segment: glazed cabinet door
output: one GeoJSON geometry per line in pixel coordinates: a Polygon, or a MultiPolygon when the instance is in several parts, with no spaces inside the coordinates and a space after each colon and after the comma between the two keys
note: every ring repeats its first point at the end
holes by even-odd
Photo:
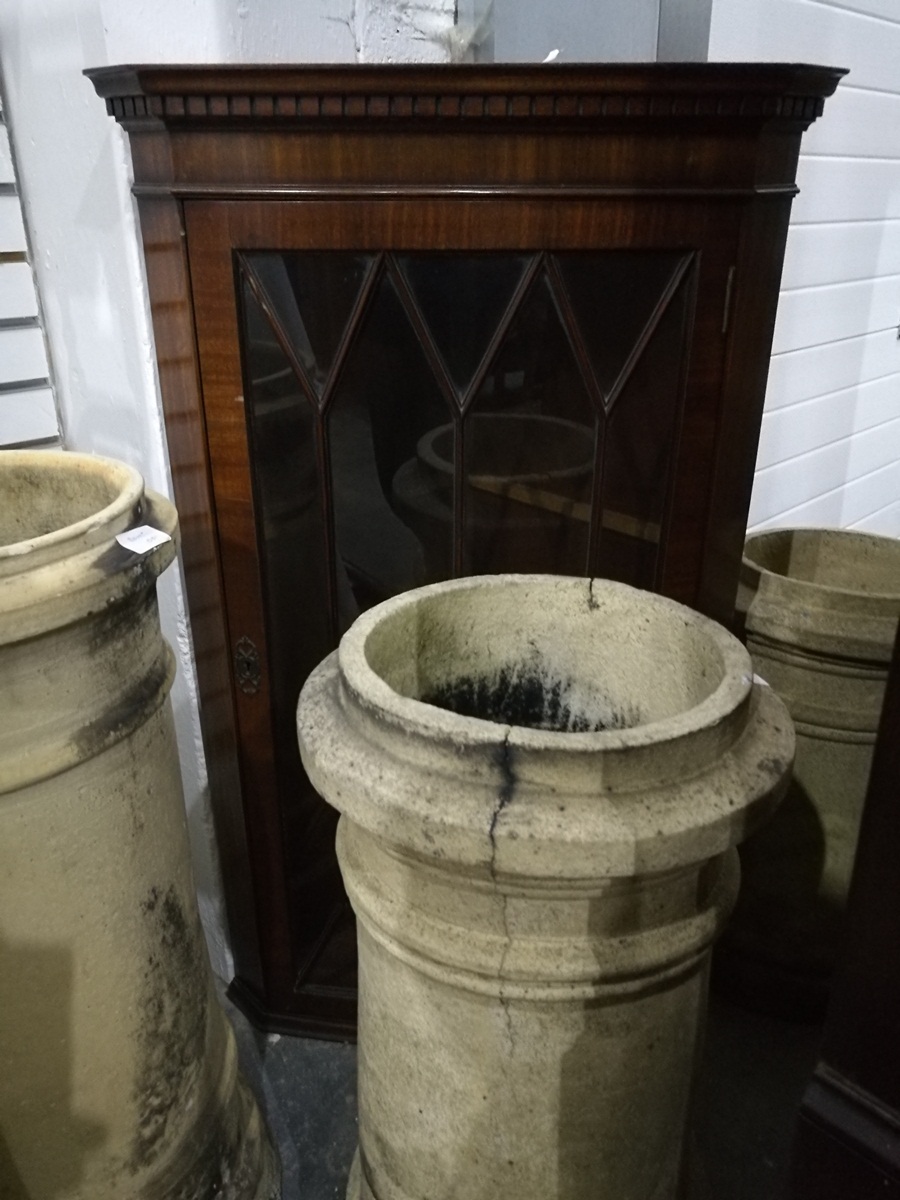
{"type": "Polygon", "coordinates": [[[266,995],[244,998],[270,1023],[334,1036],[353,1031],[355,996],[355,930],[333,855],[336,815],[313,793],[300,764],[293,717],[304,678],[363,610],[398,592],[456,575],[515,571],[604,576],[655,590],[716,614],[704,576],[716,461],[722,438],[729,293],[738,252],[740,209],[735,201],[500,198],[399,198],[186,202],[185,217],[210,467],[229,635],[242,783],[266,995]]]}

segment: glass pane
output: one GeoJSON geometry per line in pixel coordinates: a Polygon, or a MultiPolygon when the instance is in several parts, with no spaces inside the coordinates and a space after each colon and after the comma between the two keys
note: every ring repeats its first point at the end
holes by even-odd
{"type": "Polygon", "coordinates": [[[487,351],[490,341],[506,310],[532,256],[511,254],[477,254],[441,253],[397,256],[397,260],[458,393],[462,395],[470,384],[487,351]]]}
{"type": "Polygon", "coordinates": [[[605,397],[609,394],[646,327],[676,269],[684,261],[684,255],[677,252],[608,251],[584,254],[561,254],[555,257],[580,332],[590,357],[592,366],[605,397]]]}
{"type": "Polygon", "coordinates": [[[467,573],[516,572],[586,573],[595,454],[596,422],[594,410],[544,277],[529,292],[464,420],[464,560],[467,573]]]}
{"type": "Polygon", "coordinates": [[[332,478],[334,522],[337,553],[336,584],[339,627],[344,631],[361,611],[399,592],[451,575],[452,567],[453,472],[430,474],[421,454],[421,441],[431,430],[448,426],[452,415],[388,274],[383,274],[353,344],[328,409],[328,439],[332,478]]]}
{"type": "Polygon", "coordinates": [[[333,851],[335,814],[313,792],[298,761],[294,717],[297,695],[306,677],[361,610],[400,591],[453,575],[455,561],[466,572],[533,571],[586,574],[593,556],[600,573],[653,587],[677,434],[684,335],[689,289],[683,283],[646,346],[641,339],[683,256],[679,254],[582,253],[548,257],[522,297],[517,292],[535,255],[432,253],[376,256],[351,252],[262,253],[240,256],[265,304],[242,285],[245,403],[269,645],[274,750],[284,829],[294,942],[301,985],[344,986],[351,983],[353,917],[344,899],[333,851]],[[456,396],[415,333],[424,321],[444,362],[456,396]],[[518,311],[489,363],[483,362],[516,296],[518,311]],[[631,374],[605,414],[601,399],[627,366],[631,374]],[[591,503],[602,504],[602,525],[591,519],[591,503]],[[576,319],[581,337],[564,326],[576,319]],[[572,339],[588,353],[577,357],[572,339]],[[420,306],[413,320],[405,305],[420,306]]]}
{"type": "Polygon", "coordinates": [[[646,588],[654,588],[661,533],[671,473],[677,450],[678,423],[683,391],[682,374],[689,289],[682,282],[611,410],[606,427],[603,458],[602,509],[597,573],[646,588]]]}
{"type": "Polygon", "coordinates": [[[303,857],[289,858],[287,880],[295,935],[305,942],[317,936],[323,909],[338,912],[346,906],[332,851],[337,816],[317,797],[302,769],[297,745],[295,715],[297,696],[308,674],[334,646],[327,600],[327,568],[321,483],[316,457],[316,414],[277,341],[267,319],[246,282],[243,287],[245,406],[258,543],[262,560],[273,728],[273,750],[282,799],[282,818],[289,855],[294,847],[305,846],[303,857]]]}
{"type": "Polygon", "coordinates": [[[317,252],[287,254],[261,253],[247,254],[246,259],[263,288],[270,306],[302,367],[312,390],[321,396],[366,274],[374,259],[373,255],[317,252]]]}

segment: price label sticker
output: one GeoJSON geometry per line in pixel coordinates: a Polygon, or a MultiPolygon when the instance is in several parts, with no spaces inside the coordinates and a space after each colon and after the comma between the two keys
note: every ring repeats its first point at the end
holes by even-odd
{"type": "Polygon", "coordinates": [[[116,540],[120,546],[137,554],[145,554],[161,545],[171,541],[170,535],[151,526],[143,525],[124,532],[116,536],[116,540]]]}
{"type": "Polygon", "coordinates": [[[767,681],[755,672],[752,676],[746,674],[742,676],[744,684],[756,684],[765,687],[770,687],[767,681]]]}

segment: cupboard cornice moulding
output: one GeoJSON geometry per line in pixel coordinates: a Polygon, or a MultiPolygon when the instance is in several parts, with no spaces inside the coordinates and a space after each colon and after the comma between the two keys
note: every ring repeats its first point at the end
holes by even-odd
{"type": "Polygon", "coordinates": [[[380,124],[465,126],[484,121],[514,127],[518,122],[577,128],[602,123],[683,122],[686,126],[726,122],[736,126],[777,122],[802,131],[823,112],[824,99],[834,92],[844,70],[803,64],[679,63],[675,64],[572,64],[534,69],[532,65],[324,66],[111,66],[86,71],[111,115],[129,130],[157,124],[174,127],[240,127],[251,124],[331,126],[380,124]]]}

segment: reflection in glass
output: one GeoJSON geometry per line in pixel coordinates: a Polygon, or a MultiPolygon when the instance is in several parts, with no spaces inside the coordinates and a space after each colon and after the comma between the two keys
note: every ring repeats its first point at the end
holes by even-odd
{"type": "Polygon", "coordinates": [[[670,480],[675,459],[682,388],[682,369],[688,290],[683,282],[673,297],[612,408],[607,423],[603,459],[601,508],[603,515],[597,565],[598,574],[647,588],[654,588],[670,480]]]}
{"type": "MultiPolygon", "coordinates": [[[[363,323],[350,350],[328,410],[328,441],[332,480],[336,550],[336,588],[340,630],[344,631],[361,611],[397,593],[449,575],[452,569],[452,523],[417,505],[415,491],[407,482],[410,461],[415,462],[419,440],[426,431],[449,421],[450,410],[403,308],[389,272],[380,277],[363,323]]],[[[445,500],[452,513],[452,499],[445,500]]]]}
{"type": "Polygon", "coordinates": [[[368,270],[374,260],[373,255],[314,252],[299,255],[259,252],[244,257],[278,322],[312,392],[321,396],[368,270]]]}
{"type": "Polygon", "coordinates": [[[533,256],[529,255],[487,253],[477,254],[442,253],[428,254],[397,255],[397,261],[458,393],[463,394],[470,384],[533,256]]]}
{"type": "Polygon", "coordinates": [[[655,587],[683,400],[686,332],[691,316],[690,256],[677,252],[596,251],[573,253],[368,253],[314,251],[240,254],[245,405],[263,583],[275,752],[300,985],[352,987],[353,926],[333,856],[334,812],[315,796],[300,765],[293,719],[297,696],[308,674],[362,610],[401,591],[461,573],[504,572],[596,573],[646,587],[655,587]]]}
{"type": "Polygon", "coordinates": [[[595,446],[595,414],[566,334],[562,326],[546,279],[540,279],[530,290],[472,404],[464,429],[465,571],[473,573],[524,571],[582,574],[586,572],[595,446]]]}
{"type": "Polygon", "coordinates": [[[345,906],[339,874],[332,863],[336,816],[316,795],[303,772],[298,752],[294,712],[299,691],[309,673],[333,646],[327,602],[327,562],[325,554],[323,492],[317,464],[315,412],[282,350],[272,328],[245,279],[243,287],[244,398],[257,528],[265,590],[269,685],[271,694],[274,761],[280,784],[285,839],[288,846],[306,846],[303,862],[290,862],[287,881],[295,934],[302,942],[316,936],[322,909],[332,908],[337,920],[345,906]]]}
{"type": "Polygon", "coordinates": [[[608,396],[632,353],[638,349],[641,337],[676,271],[684,263],[685,255],[675,252],[619,251],[554,255],[581,336],[588,350],[592,366],[604,396],[608,396]]]}

